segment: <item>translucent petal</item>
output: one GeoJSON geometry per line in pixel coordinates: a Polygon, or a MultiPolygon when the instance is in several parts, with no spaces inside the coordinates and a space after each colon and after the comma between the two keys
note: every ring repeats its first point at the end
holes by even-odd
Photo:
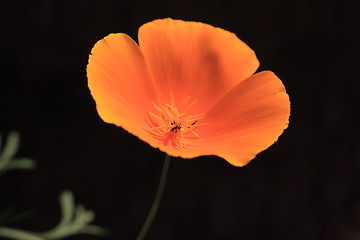
{"type": "Polygon", "coordinates": [[[190,96],[199,103],[192,109],[200,108],[201,111],[212,102],[221,96],[230,88],[253,74],[259,66],[259,63],[253,50],[252,50],[234,34],[225,30],[207,24],[196,22],[188,22],[180,20],[174,20],[169,18],[156,20],[141,26],[139,30],[139,41],[140,47],[144,55],[151,74],[160,92],[159,97],[165,98],[159,103],[161,105],[168,101],[170,91],[173,95],[177,103],[190,96]]]}
{"type": "Polygon", "coordinates": [[[129,36],[120,33],[118,34],[111,34],[96,43],[89,58],[89,63],[87,67],[88,85],[95,100],[98,112],[102,119],[106,122],[115,124],[140,137],[144,132],[143,127],[145,123],[143,117],[144,114],[151,104],[156,98],[154,87],[146,67],[143,56],[138,46],[129,36]]]}

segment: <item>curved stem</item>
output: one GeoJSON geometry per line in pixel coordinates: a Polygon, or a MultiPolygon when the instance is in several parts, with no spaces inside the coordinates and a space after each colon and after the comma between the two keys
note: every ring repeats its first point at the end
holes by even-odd
{"type": "Polygon", "coordinates": [[[137,240],[143,240],[145,237],[156,215],[161,200],[165,185],[171,157],[170,156],[166,154],[165,161],[163,166],[159,183],[155,197],[152,205],[148,215],[137,237],[137,240]]]}

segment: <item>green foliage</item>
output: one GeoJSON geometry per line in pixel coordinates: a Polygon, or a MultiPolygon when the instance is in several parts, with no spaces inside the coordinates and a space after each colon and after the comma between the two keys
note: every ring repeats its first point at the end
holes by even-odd
{"type": "Polygon", "coordinates": [[[107,235],[108,233],[106,229],[92,225],[88,224],[93,221],[95,216],[93,212],[85,209],[81,204],[75,205],[74,200],[73,194],[69,191],[63,191],[60,196],[60,204],[62,212],[62,217],[58,225],[54,228],[46,232],[36,234],[43,239],[50,240],[61,239],[71,235],[82,233],[97,235],[107,235]]]}
{"type": "MultiPolygon", "coordinates": [[[[81,204],[75,204],[73,193],[67,190],[62,192],[59,198],[62,215],[60,222],[52,229],[45,232],[34,232],[6,227],[5,225],[23,218],[29,216],[29,212],[15,213],[15,208],[11,207],[0,212],[0,238],[19,240],[59,240],[75,234],[89,234],[101,236],[106,236],[109,232],[104,228],[89,224],[94,220],[95,216],[93,212],[84,208],[81,204]]],[[[14,158],[19,148],[20,142],[20,135],[16,132],[10,132],[1,152],[1,134],[0,137],[0,175],[10,170],[19,169],[31,169],[35,168],[36,164],[32,159],[26,158],[14,158]]]]}
{"type": "Polygon", "coordinates": [[[10,132],[5,143],[4,142],[4,147],[2,151],[1,146],[2,138],[0,134],[0,175],[7,171],[17,169],[34,169],[36,166],[36,164],[32,159],[23,157],[14,158],[14,157],[18,151],[20,143],[20,136],[17,132],[13,131],[11,132],[10,132]]]}

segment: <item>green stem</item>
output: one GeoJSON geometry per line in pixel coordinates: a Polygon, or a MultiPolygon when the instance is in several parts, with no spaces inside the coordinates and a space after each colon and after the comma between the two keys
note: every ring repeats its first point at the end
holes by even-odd
{"type": "Polygon", "coordinates": [[[9,239],[20,240],[43,240],[45,239],[32,235],[32,234],[22,230],[14,229],[6,227],[0,227],[0,237],[4,237],[9,239]]]}
{"type": "Polygon", "coordinates": [[[155,197],[149,213],[137,237],[137,240],[143,240],[148,232],[149,229],[156,215],[161,200],[165,185],[170,161],[170,156],[166,154],[165,161],[163,166],[159,183],[155,197]]]}

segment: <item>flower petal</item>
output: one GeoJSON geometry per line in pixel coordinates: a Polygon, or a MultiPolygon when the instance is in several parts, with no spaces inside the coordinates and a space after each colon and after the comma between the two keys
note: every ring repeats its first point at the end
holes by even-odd
{"type": "Polygon", "coordinates": [[[290,101],[281,80],[269,71],[250,76],[256,71],[259,63],[254,52],[233,33],[201,23],[167,19],[163,19],[144,24],[139,31],[140,47],[126,34],[111,34],[98,42],[94,47],[90,56],[87,71],[89,88],[96,102],[99,114],[103,120],[121,127],[153,146],[173,156],[191,158],[203,155],[218,155],[234,165],[241,166],[246,164],[259,153],[273,144],[287,126],[290,112],[290,101]]]}
{"type": "Polygon", "coordinates": [[[89,62],[87,68],[88,84],[92,95],[96,102],[98,112],[102,119],[106,122],[115,124],[140,137],[144,134],[144,129],[138,126],[144,126],[144,113],[155,99],[154,88],[145,65],[144,58],[137,44],[128,35],[119,33],[120,34],[111,34],[96,43],[89,57],[89,62]]]}
{"type": "Polygon", "coordinates": [[[203,143],[214,148],[213,154],[222,157],[235,166],[242,166],[246,164],[256,156],[260,152],[271,146],[288,126],[288,120],[290,113],[290,103],[289,98],[281,81],[275,74],[269,71],[265,71],[254,75],[240,83],[230,91],[221,99],[216,103],[206,115],[206,119],[209,123],[208,129],[202,128],[197,132],[207,141],[203,143]]]}
{"type": "Polygon", "coordinates": [[[156,20],[141,26],[139,30],[139,45],[144,55],[151,74],[159,90],[163,92],[158,94],[167,98],[161,102],[165,103],[169,98],[169,93],[172,93],[176,102],[180,102],[185,98],[189,96],[196,99],[202,106],[202,110],[210,102],[219,97],[227,90],[239,82],[252,75],[258,67],[259,63],[253,50],[251,49],[234,34],[225,30],[204,23],[175,20],[169,18],[156,20]]]}

